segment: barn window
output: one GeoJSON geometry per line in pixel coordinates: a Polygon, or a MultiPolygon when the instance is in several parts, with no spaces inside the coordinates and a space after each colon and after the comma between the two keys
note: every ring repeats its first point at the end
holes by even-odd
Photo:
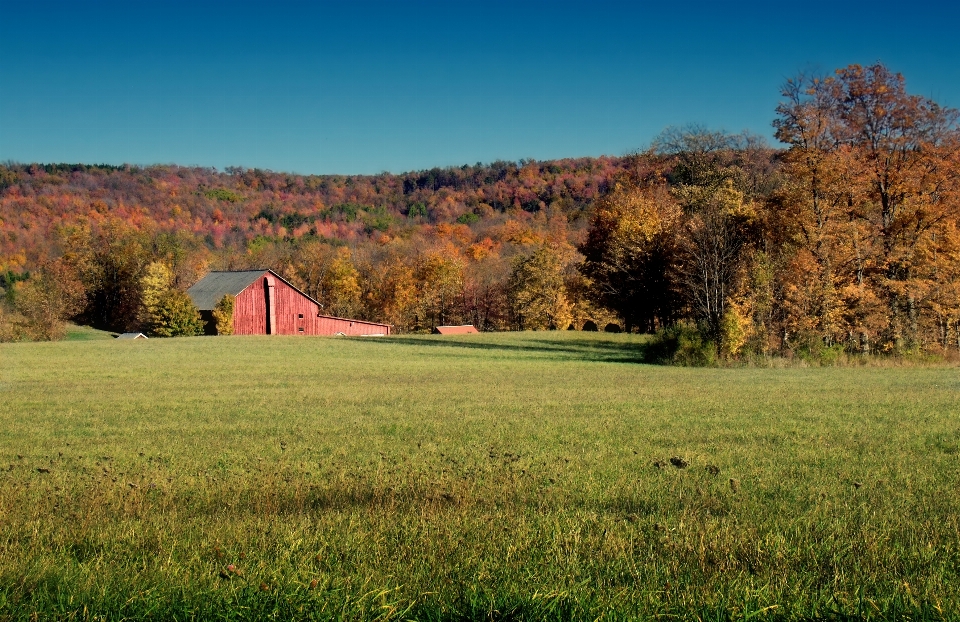
{"type": "Polygon", "coordinates": [[[304,328],[302,327],[298,327],[298,332],[302,333],[304,332],[304,328]]]}
{"type": "Polygon", "coordinates": [[[298,314],[298,319],[303,319],[304,317],[305,316],[301,313],[302,314],[298,314]]]}

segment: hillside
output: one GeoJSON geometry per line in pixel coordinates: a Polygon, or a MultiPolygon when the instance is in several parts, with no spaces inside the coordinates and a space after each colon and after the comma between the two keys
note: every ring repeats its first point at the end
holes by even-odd
{"type": "Polygon", "coordinates": [[[75,164],[0,165],[0,270],[18,271],[34,267],[52,252],[57,228],[83,218],[95,222],[118,218],[140,230],[185,233],[199,237],[212,250],[230,247],[243,248],[259,237],[299,240],[313,236],[355,243],[388,235],[402,235],[425,225],[484,222],[482,229],[514,219],[525,223],[538,213],[575,222],[627,162],[626,158],[601,158],[564,159],[550,162],[520,161],[371,176],[298,175],[237,168],[225,170],[173,166],[127,167],[75,164]]]}
{"type": "MultiPolygon", "coordinates": [[[[114,331],[143,330],[142,281],[152,262],[161,262],[172,271],[174,288],[185,289],[209,270],[271,267],[320,302],[333,314],[391,323],[400,331],[421,331],[441,323],[474,323],[480,330],[618,323],[617,313],[597,304],[587,294],[578,249],[586,241],[594,202],[607,193],[617,179],[669,184],[681,156],[646,153],[633,156],[509,162],[370,176],[307,176],[234,168],[223,171],[173,166],[131,167],[56,164],[0,166],[0,271],[5,289],[38,268],[56,274],[54,299],[76,298],[76,305],[60,313],[79,322],[114,331]],[[544,291],[563,290],[562,317],[523,321],[507,296],[514,267],[543,247],[550,249],[546,264],[530,268],[555,275],[544,291]]],[[[710,157],[712,165],[734,164],[745,191],[759,196],[776,171],[776,150],[731,142],[710,157]]],[[[33,338],[56,337],[40,329],[33,338]]],[[[14,333],[0,339],[20,339],[14,333]]]]}

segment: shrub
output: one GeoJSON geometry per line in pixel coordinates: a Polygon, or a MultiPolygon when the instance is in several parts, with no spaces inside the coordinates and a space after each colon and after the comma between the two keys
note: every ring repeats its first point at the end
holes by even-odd
{"type": "Polygon", "coordinates": [[[226,293],[216,305],[212,313],[215,323],[216,331],[218,335],[232,335],[234,331],[233,318],[235,303],[235,296],[226,293]]]}
{"type": "Polygon", "coordinates": [[[840,363],[845,354],[844,348],[842,344],[826,345],[823,340],[816,336],[813,336],[803,341],[801,346],[797,348],[796,353],[799,358],[807,363],[824,366],[832,366],[840,363]]]}
{"type": "Polygon", "coordinates": [[[178,290],[170,290],[162,294],[159,298],[150,329],[151,335],[159,337],[194,336],[203,335],[203,323],[199,311],[187,294],[178,290]]]}
{"type": "Polygon", "coordinates": [[[693,324],[681,322],[659,330],[647,348],[645,358],[650,362],[688,366],[712,366],[717,364],[717,349],[716,344],[705,336],[705,331],[693,324]]]}

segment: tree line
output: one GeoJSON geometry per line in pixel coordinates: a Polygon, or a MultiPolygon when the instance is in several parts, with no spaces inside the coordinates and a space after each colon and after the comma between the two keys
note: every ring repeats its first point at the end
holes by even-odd
{"type": "Polygon", "coordinates": [[[397,332],[426,331],[438,324],[472,323],[482,330],[596,328],[658,333],[667,357],[706,359],[791,354],[946,352],[960,349],[958,198],[960,146],[956,111],[907,92],[903,77],[880,65],[846,67],[826,76],[802,75],[785,83],[773,126],[784,149],[774,149],[755,136],[714,131],[695,126],[666,130],[648,150],[620,158],[504,163],[375,176],[296,176],[249,170],[11,165],[0,170],[5,302],[4,338],[55,338],[58,317],[113,330],[193,331],[181,293],[207,270],[271,267],[323,304],[331,314],[392,323],[397,332]]]}

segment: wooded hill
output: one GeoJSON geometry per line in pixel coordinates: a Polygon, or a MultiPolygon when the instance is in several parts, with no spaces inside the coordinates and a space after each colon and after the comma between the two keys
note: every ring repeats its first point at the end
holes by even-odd
{"type": "Polygon", "coordinates": [[[0,262],[8,284],[56,260],[61,268],[68,263],[76,282],[66,289],[83,290],[78,320],[113,330],[143,329],[141,283],[152,261],[165,263],[173,271],[172,287],[182,290],[210,269],[274,268],[321,302],[330,313],[389,321],[402,330],[425,330],[438,323],[472,321],[485,330],[510,328],[503,290],[510,273],[512,258],[546,243],[572,256],[587,227],[589,208],[629,160],[621,158],[586,158],[548,162],[521,161],[372,176],[300,176],[259,170],[186,168],[177,166],[127,167],[75,165],[8,165],[0,168],[0,262]],[[473,306],[466,309],[464,296],[473,296],[473,306]]]}
{"type": "Polygon", "coordinates": [[[397,331],[421,331],[442,323],[473,323],[483,330],[561,328],[616,324],[626,330],[659,331],[672,357],[704,358],[776,353],[895,353],[956,350],[960,341],[959,137],[956,111],[907,93],[903,77],[881,66],[850,66],[827,76],[799,76],[784,85],[774,124],[785,149],[775,151],[756,138],[691,127],[666,131],[648,151],[624,157],[508,162],[372,176],[300,176],[258,170],[66,165],[10,165],[0,168],[0,261],[7,293],[4,339],[56,336],[50,318],[71,316],[104,329],[162,329],[169,312],[144,307],[144,287],[180,293],[208,269],[274,268],[332,312],[394,324],[397,331]]]}
{"type": "Polygon", "coordinates": [[[136,229],[197,235],[212,250],[246,245],[258,237],[294,240],[311,237],[357,242],[386,233],[400,235],[426,224],[455,223],[476,224],[480,219],[505,221],[497,216],[508,213],[526,221],[525,213],[559,215],[570,221],[577,220],[623,166],[623,158],[586,158],[546,162],[522,161],[439,169],[397,175],[353,176],[303,176],[253,169],[228,168],[224,173],[213,169],[160,166],[147,167],[61,164],[0,166],[0,214],[2,218],[2,269],[16,271],[37,265],[50,255],[57,229],[83,218],[99,222],[112,218],[121,219],[136,229]]]}

